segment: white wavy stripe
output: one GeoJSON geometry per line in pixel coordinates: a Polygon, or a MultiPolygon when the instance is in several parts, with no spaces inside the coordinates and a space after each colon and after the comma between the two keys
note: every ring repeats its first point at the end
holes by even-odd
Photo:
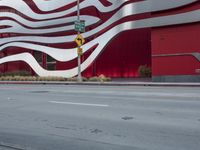
{"type": "MultiPolygon", "coordinates": [[[[184,23],[199,22],[200,20],[200,10],[199,10],[191,12],[174,15],[173,15],[162,17],[158,17],[142,20],[144,21],[133,21],[127,22],[117,26],[114,28],[105,33],[104,36],[101,36],[96,39],[91,42],[93,43],[87,43],[87,45],[91,45],[95,43],[100,43],[97,47],[92,53],[81,65],[82,70],[80,71],[84,71],[97,57],[104,48],[109,41],[114,37],[113,34],[116,35],[121,32],[124,31],[134,29],[152,27],[157,27],[169,25],[183,24],[184,23]],[[184,18],[188,18],[187,20],[184,18]]],[[[38,63],[34,59],[32,55],[25,53],[25,56],[24,53],[22,58],[22,54],[14,55],[5,57],[1,59],[0,60],[0,64],[3,63],[13,61],[24,61],[29,64],[38,75],[43,76],[56,76],[71,77],[77,75],[77,67],[68,70],[60,71],[47,71],[34,63],[38,63]],[[29,57],[28,59],[26,58],[29,57]]],[[[87,48],[85,51],[86,45],[83,46],[84,52],[88,51],[87,50],[87,48]]]]}
{"type": "MultiPolygon", "coordinates": [[[[69,4],[73,2],[77,2],[77,0],[67,0],[69,1],[63,0],[59,0],[59,4],[57,0],[46,1],[44,4],[44,1],[38,0],[34,0],[34,2],[39,9],[43,11],[49,11],[57,9],[61,7],[69,4]],[[56,7],[55,5],[56,3],[56,7]]],[[[116,9],[122,5],[124,3],[128,1],[129,0],[121,0],[116,3],[116,0],[109,0],[112,4],[112,6],[106,7],[103,5],[102,4],[99,0],[85,0],[85,1],[80,4],[80,5],[84,7],[84,8],[92,4],[89,3],[96,3],[91,6],[93,6],[97,7],[98,5],[99,10],[103,12],[107,12],[112,11],[116,9]]]]}
{"type": "MultiPolygon", "coordinates": [[[[0,22],[0,26],[11,26],[8,28],[4,29],[0,29],[0,33],[16,33],[33,34],[31,35],[38,34],[42,34],[53,33],[65,31],[74,30],[74,24],[72,25],[64,25],[61,27],[57,27],[42,29],[30,29],[26,27],[24,27],[18,23],[14,21],[10,20],[3,20],[0,22]]],[[[99,19],[94,18],[96,17],[91,17],[87,16],[88,20],[86,20],[85,25],[88,26],[92,25],[98,22],[96,21],[99,21],[99,19]]],[[[58,23],[57,25],[59,25],[58,23]]]]}
{"type": "MultiPolygon", "coordinates": [[[[62,24],[67,23],[71,23],[77,20],[77,16],[67,17],[59,19],[56,19],[44,21],[30,21],[25,19],[20,16],[13,13],[11,13],[7,12],[7,13],[0,14],[0,17],[7,17],[17,21],[18,22],[24,25],[25,26],[32,28],[37,28],[50,26],[62,24]]],[[[88,26],[89,25],[94,24],[100,21],[100,19],[96,17],[92,16],[84,15],[80,15],[80,19],[83,20],[85,20],[85,24],[88,26]]]]}
{"type": "MultiPolygon", "coordinates": [[[[60,12],[44,14],[39,14],[32,11],[32,10],[24,1],[20,0],[1,0],[0,2],[0,6],[3,6],[10,7],[17,10],[18,11],[23,14],[26,15],[28,14],[28,17],[30,17],[33,19],[39,20],[50,19],[61,17],[72,13],[77,11],[77,6],[71,8],[67,10],[60,12]]],[[[102,12],[109,12],[114,10],[118,8],[124,3],[129,0],[121,0],[108,7],[106,7],[98,0],[85,0],[79,4],[81,9],[86,8],[92,6],[93,6],[97,9],[102,12]]],[[[59,4],[59,0],[56,2],[55,0],[54,7],[57,8],[55,7],[59,4]]],[[[38,8],[42,7],[41,5],[37,5],[38,8]]]]}
{"type": "MultiPolygon", "coordinates": [[[[72,60],[76,58],[77,56],[77,52],[76,50],[77,48],[70,49],[66,49],[54,48],[46,46],[38,45],[30,43],[16,42],[12,42],[14,43],[9,43],[4,45],[0,47],[0,51],[2,51],[9,47],[13,47],[24,48],[35,51],[39,51],[47,54],[53,58],[59,61],[64,62],[72,60]]],[[[92,47],[97,44],[97,43],[96,39],[95,41],[91,41],[91,42],[84,46],[83,45],[84,51],[84,52],[88,50],[92,47]]]]}
{"type": "MultiPolygon", "coordinates": [[[[161,2],[158,0],[152,0],[154,1],[148,0],[150,1],[147,1],[135,3],[128,4],[123,7],[117,12],[107,21],[96,28],[85,33],[83,33],[83,36],[86,38],[91,36],[99,32],[115,22],[125,17],[135,14],[139,14],[147,12],[153,12],[161,10],[164,10],[176,7],[185,5],[193,2],[197,0],[183,1],[179,2],[173,2],[173,5],[176,5],[171,7],[172,3],[171,0],[167,0],[161,2]],[[155,3],[157,2],[158,4],[155,3]]],[[[77,35],[72,35],[68,36],[51,37],[33,36],[25,36],[5,38],[1,39],[0,44],[4,44],[8,42],[19,41],[33,42],[44,43],[48,44],[49,43],[58,43],[73,42],[76,36],[77,35]]]]}
{"type": "MultiPolygon", "coordinates": [[[[105,33],[93,40],[89,42],[82,46],[85,52],[89,49],[96,44],[103,45],[101,44],[106,44],[115,36],[119,33],[125,30],[152,27],[158,26],[171,25],[185,23],[197,22],[200,21],[200,9],[195,11],[185,13],[167,16],[158,17],[140,20],[134,21],[132,21],[132,27],[130,28],[125,27],[126,24],[124,23],[120,25],[114,27],[105,33]]],[[[8,47],[19,47],[33,50],[43,52],[49,55],[55,59],[59,61],[69,61],[76,58],[77,56],[76,52],[76,48],[65,50],[67,49],[52,48],[50,47],[33,44],[20,42],[15,42],[11,43],[5,44],[0,47],[0,52],[8,47]]]]}
{"type": "Polygon", "coordinates": [[[67,78],[75,76],[77,71],[78,71],[77,67],[75,68],[63,71],[49,71],[42,68],[35,59],[30,53],[20,53],[22,54],[11,55],[13,56],[8,56],[2,59],[0,59],[0,63],[10,62],[17,61],[23,61],[27,63],[39,76],[48,76],[65,77],[67,78]]]}
{"type": "Polygon", "coordinates": [[[77,0],[47,0],[49,1],[43,0],[34,0],[34,2],[39,9],[43,11],[50,11],[58,9],[69,4],[74,3],[72,2],[77,2],[77,0]]]}

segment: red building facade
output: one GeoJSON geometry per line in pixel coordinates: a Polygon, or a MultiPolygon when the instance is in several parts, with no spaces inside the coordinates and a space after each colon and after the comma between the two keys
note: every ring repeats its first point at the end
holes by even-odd
{"type": "MultiPolygon", "coordinates": [[[[80,2],[81,12],[81,20],[85,20],[86,26],[86,32],[82,34],[85,38],[86,42],[83,46],[84,51],[81,60],[82,75],[88,77],[103,74],[110,77],[139,77],[138,68],[144,64],[152,69],[152,77],[153,81],[200,81],[199,76],[198,69],[200,69],[200,47],[199,43],[200,35],[200,2],[197,0],[185,0],[176,2],[155,0],[144,1],[142,0],[124,0],[120,1],[110,0],[84,0],[80,2]]],[[[76,0],[65,1],[61,0],[57,2],[53,1],[26,0],[28,1],[15,0],[16,5],[12,0],[2,0],[0,7],[0,19],[2,23],[0,25],[1,38],[0,43],[0,72],[10,72],[20,70],[25,70],[41,76],[55,76],[72,77],[77,75],[77,61],[76,44],[74,41],[76,34],[73,23],[76,19],[76,0]]]]}
{"type": "MultiPolygon", "coordinates": [[[[200,67],[200,23],[198,20],[197,22],[178,24],[180,25],[167,26],[156,28],[152,28],[151,32],[152,46],[152,70],[153,74],[152,74],[154,81],[195,81],[200,82],[200,75],[199,71],[200,67]]],[[[172,15],[179,14],[194,12],[198,12],[200,8],[200,1],[195,2],[190,4],[176,9],[154,13],[152,13],[152,16],[172,15]]],[[[200,14],[197,14],[199,18],[200,14]]],[[[191,19],[188,16],[187,19],[191,19]]],[[[195,15],[192,16],[195,17],[195,15]]]]}

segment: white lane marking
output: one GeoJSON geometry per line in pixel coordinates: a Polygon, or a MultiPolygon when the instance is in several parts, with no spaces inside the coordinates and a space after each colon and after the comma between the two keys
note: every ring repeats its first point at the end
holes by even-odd
{"type": "Polygon", "coordinates": [[[96,104],[84,103],[80,103],[68,102],[54,101],[49,101],[50,103],[61,104],[75,105],[89,106],[100,107],[109,107],[109,105],[103,104],[96,104]]]}

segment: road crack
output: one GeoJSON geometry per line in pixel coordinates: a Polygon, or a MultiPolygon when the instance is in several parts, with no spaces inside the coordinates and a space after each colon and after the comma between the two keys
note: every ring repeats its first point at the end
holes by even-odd
{"type": "Polygon", "coordinates": [[[130,120],[134,119],[134,117],[126,116],[121,118],[124,120],[130,120]]]}
{"type": "Polygon", "coordinates": [[[26,149],[18,147],[19,146],[13,146],[8,144],[2,143],[0,143],[0,148],[3,147],[3,148],[7,148],[13,150],[26,150],[26,149]]]}
{"type": "Polygon", "coordinates": [[[93,133],[97,134],[103,132],[102,130],[96,129],[91,129],[91,133],[93,133]]]}

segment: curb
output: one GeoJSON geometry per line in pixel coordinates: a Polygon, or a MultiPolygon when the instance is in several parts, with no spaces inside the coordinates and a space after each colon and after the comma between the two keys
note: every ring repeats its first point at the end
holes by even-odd
{"type": "Polygon", "coordinates": [[[171,82],[173,83],[157,82],[80,82],[62,82],[44,81],[0,81],[0,84],[24,84],[47,85],[81,85],[96,86],[94,85],[103,86],[166,86],[183,87],[200,87],[200,83],[177,83],[171,82]]]}

